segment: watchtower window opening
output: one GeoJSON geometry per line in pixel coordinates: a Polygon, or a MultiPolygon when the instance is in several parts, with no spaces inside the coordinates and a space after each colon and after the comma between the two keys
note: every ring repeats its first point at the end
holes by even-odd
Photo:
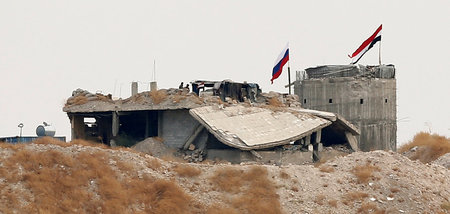
{"type": "Polygon", "coordinates": [[[306,99],[303,100],[306,105],[307,100],[306,102],[306,99]]]}
{"type": "Polygon", "coordinates": [[[388,101],[388,99],[385,99],[385,103],[389,102],[388,101]]]}
{"type": "Polygon", "coordinates": [[[333,100],[331,99],[329,99],[329,103],[333,103],[333,100]]]}
{"type": "Polygon", "coordinates": [[[364,100],[362,99],[360,99],[360,104],[363,104],[364,102],[364,100]]]}

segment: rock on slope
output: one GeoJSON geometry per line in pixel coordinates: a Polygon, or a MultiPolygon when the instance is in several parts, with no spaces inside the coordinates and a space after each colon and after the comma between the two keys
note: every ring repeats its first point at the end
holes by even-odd
{"type": "Polygon", "coordinates": [[[276,166],[266,165],[194,164],[166,161],[126,149],[113,149],[92,146],[85,143],[55,143],[40,142],[31,144],[15,146],[0,143],[0,213],[185,213],[384,213],[444,213],[449,211],[450,202],[450,174],[447,168],[436,165],[425,165],[393,152],[375,151],[366,153],[358,152],[329,161],[319,166],[305,165],[276,166]]]}

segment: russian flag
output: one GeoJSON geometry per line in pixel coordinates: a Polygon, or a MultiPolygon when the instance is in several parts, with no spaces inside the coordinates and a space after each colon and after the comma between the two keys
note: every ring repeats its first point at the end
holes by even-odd
{"type": "Polygon", "coordinates": [[[272,75],[271,84],[273,84],[273,80],[277,79],[281,74],[284,66],[288,61],[289,59],[289,44],[286,45],[286,46],[278,57],[276,61],[275,60],[275,65],[273,69],[272,75]]]}
{"type": "Polygon", "coordinates": [[[352,64],[354,64],[358,62],[366,52],[372,48],[376,42],[381,41],[381,34],[382,26],[381,24],[372,36],[371,36],[361,44],[359,48],[351,55],[348,56],[352,59],[352,64]],[[357,59],[356,60],[356,61],[353,60],[357,59]]]}

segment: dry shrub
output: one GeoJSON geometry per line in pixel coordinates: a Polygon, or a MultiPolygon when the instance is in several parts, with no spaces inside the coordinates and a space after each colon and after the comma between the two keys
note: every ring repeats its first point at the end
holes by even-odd
{"type": "Polygon", "coordinates": [[[376,204],[372,202],[367,202],[369,203],[363,203],[359,209],[358,208],[358,213],[385,213],[385,211],[378,209],[377,205],[376,204]]]}
{"type": "Polygon", "coordinates": [[[291,189],[292,191],[297,192],[299,191],[298,187],[294,186],[292,186],[291,189]]]}
{"type": "Polygon", "coordinates": [[[279,195],[276,194],[276,188],[272,181],[269,181],[267,169],[260,166],[255,166],[244,172],[244,171],[229,167],[216,170],[215,174],[210,179],[213,185],[217,186],[220,189],[227,192],[236,193],[240,192],[241,194],[234,197],[231,201],[230,207],[224,208],[223,207],[222,212],[235,213],[281,213],[281,206],[279,200],[279,195]]]}
{"type": "Polygon", "coordinates": [[[285,179],[289,179],[290,177],[290,175],[284,171],[280,171],[280,178],[285,179]]]}
{"type": "Polygon", "coordinates": [[[337,208],[337,200],[336,200],[332,199],[334,200],[329,200],[328,203],[329,205],[335,208],[337,208]]]}
{"type": "Polygon", "coordinates": [[[12,149],[10,150],[16,151],[24,147],[24,144],[13,144],[0,141],[0,148],[5,149],[12,149]]]}
{"type": "Polygon", "coordinates": [[[174,103],[178,103],[185,99],[186,97],[186,96],[175,94],[172,99],[174,103]]]}
{"type": "Polygon", "coordinates": [[[233,208],[227,207],[220,207],[216,205],[214,205],[207,209],[207,214],[239,214],[239,212],[233,208]]]}
{"type": "Polygon", "coordinates": [[[398,188],[392,187],[391,186],[390,190],[392,193],[396,193],[400,191],[398,188]]]}
{"type": "Polygon", "coordinates": [[[192,177],[197,176],[201,174],[201,170],[195,167],[188,165],[176,165],[173,169],[179,176],[184,177],[192,177]]]}
{"type": "Polygon", "coordinates": [[[232,200],[232,204],[234,208],[240,211],[239,213],[281,213],[281,205],[279,201],[279,196],[276,192],[276,188],[273,182],[268,179],[268,172],[265,167],[257,166],[253,166],[248,171],[243,174],[242,179],[247,183],[248,187],[243,193],[242,195],[232,200]]]}
{"type": "Polygon", "coordinates": [[[77,96],[74,98],[70,100],[69,99],[67,104],[70,105],[81,105],[87,103],[88,101],[87,97],[83,95],[78,95],[80,96],[77,96]]]}
{"type": "Polygon", "coordinates": [[[131,164],[127,162],[122,161],[118,158],[115,158],[116,162],[116,164],[117,168],[121,170],[123,172],[129,172],[134,171],[134,166],[131,164]]]}
{"type": "Polygon", "coordinates": [[[268,105],[276,107],[282,107],[285,105],[276,97],[271,97],[273,98],[268,99],[268,105]]]}
{"type": "Polygon", "coordinates": [[[151,158],[153,159],[148,160],[147,165],[147,167],[152,168],[150,169],[156,170],[160,168],[162,166],[159,160],[155,158],[151,158]]]}
{"type": "Polygon", "coordinates": [[[450,211],[450,202],[446,201],[448,202],[443,202],[440,206],[443,210],[450,211]]]}
{"type": "Polygon", "coordinates": [[[226,168],[221,168],[215,171],[214,176],[210,177],[210,181],[220,190],[232,193],[240,192],[239,191],[243,183],[241,177],[243,173],[243,171],[232,167],[224,167],[226,168]]]}
{"type": "Polygon", "coordinates": [[[44,136],[46,137],[41,137],[33,141],[33,143],[38,144],[49,144],[58,145],[64,147],[66,147],[70,145],[69,143],[61,141],[52,137],[44,136]]]}
{"type": "Polygon", "coordinates": [[[167,98],[167,92],[164,90],[157,90],[149,92],[149,96],[150,96],[154,104],[159,104],[167,98]]]}
{"type": "Polygon", "coordinates": [[[343,198],[343,202],[345,205],[349,205],[351,201],[352,202],[357,201],[361,201],[363,198],[368,197],[368,194],[363,192],[355,191],[354,192],[350,192],[344,195],[343,198]]]}
{"type": "Polygon", "coordinates": [[[321,195],[317,195],[314,201],[316,203],[320,205],[323,205],[323,202],[326,197],[324,195],[320,194],[321,195]]]}
{"type": "Polygon", "coordinates": [[[404,145],[399,148],[399,153],[402,153],[408,151],[412,148],[417,146],[418,148],[414,155],[410,158],[413,160],[419,160],[424,163],[428,163],[433,161],[445,154],[450,152],[450,138],[446,138],[446,137],[435,134],[431,134],[424,132],[420,132],[414,136],[412,141],[404,145]]]}
{"type": "Polygon", "coordinates": [[[28,197],[25,203],[26,207],[21,207],[21,203],[17,202],[20,192],[11,191],[10,194],[5,194],[3,190],[8,188],[1,188],[0,191],[3,196],[0,199],[0,213],[10,213],[14,210],[19,213],[134,213],[138,212],[153,213],[190,213],[190,207],[191,199],[185,192],[172,181],[156,180],[144,174],[142,178],[132,177],[119,179],[117,173],[108,164],[111,157],[104,151],[96,151],[66,154],[56,150],[34,151],[23,149],[15,152],[1,163],[7,169],[10,176],[5,178],[9,184],[20,180],[26,188],[30,190],[33,197],[28,197]]]}
{"type": "Polygon", "coordinates": [[[319,167],[319,170],[322,172],[330,173],[335,171],[335,169],[331,166],[329,166],[323,165],[319,167]]]}
{"type": "Polygon", "coordinates": [[[374,171],[380,171],[379,167],[371,165],[367,163],[364,165],[360,165],[356,166],[352,169],[352,173],[357,177],[358,181],[358,183],[364,183],[371,179],[374,171]]]}

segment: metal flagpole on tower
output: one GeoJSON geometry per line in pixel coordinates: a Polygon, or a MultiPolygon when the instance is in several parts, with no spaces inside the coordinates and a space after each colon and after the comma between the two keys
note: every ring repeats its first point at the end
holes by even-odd
{"type": "Polygon", "coordinates": [[[290,64],[288,60],[288,82],[289,92],[289,96],[291,93],[291,87],[290,72],[290,64]]]}
{"type": "Polygon", "coordinates": [[[381,39],[379,42],[379,65],[381,65],[381,39]]]}

